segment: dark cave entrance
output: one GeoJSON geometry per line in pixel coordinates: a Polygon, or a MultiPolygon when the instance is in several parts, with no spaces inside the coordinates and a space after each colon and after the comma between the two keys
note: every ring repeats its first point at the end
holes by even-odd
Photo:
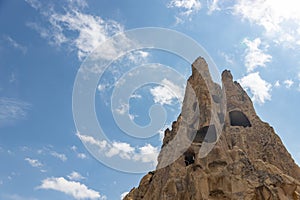
{"type": "Polygon", "coordinates": [[[195,154],[192,150],[188,150],[188,151],[184,153],[184,157],[185,165],[187,166],[194,163],[195,161],[195,154]]]}
{"type": "Polygon", "coordinates": [[[229,113],[230,121],[231,126],[236,126],[251,127],[251,124],[249,120],[245,114],[243,112],[239,111],[232,111],[229,113]]]}

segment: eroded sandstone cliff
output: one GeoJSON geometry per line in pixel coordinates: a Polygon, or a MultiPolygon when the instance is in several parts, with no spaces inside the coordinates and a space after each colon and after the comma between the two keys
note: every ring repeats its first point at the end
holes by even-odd
{"type": "Polygon", "coordinates": [[[212,81],[207,64],[203,58],[199,58],[192,64],[192,74],[188,81],[181,114],[173,124],[171,130],[166,129],[161,152],[158,158],[158,165],[156,170],[145,175],[137,188],[133,188],[124,200],[186,200],[190,199],[199,200],[216,200],[225,199],[248,200],[278,200],[295,200],[300,199],[300,169],[296,164],[271,126],[260,120],[255,111],[251,100],[239,84],[234,81],[230,71],[223,71],[222,76],[222,87],[212,81]],[[207,150],[210,144],[214,145],[211,151],[207,150]],[[188,147],[181,147],[189,143],[188,147]],[[204,146],[207,151],[202,151],[204,146]],[[179,157],[173,156],[179,153],[179,157]],[[175,162],[170,162],[173,158],[175,162]],[[205,152],[209,152],[206,156],[205,152]]]}

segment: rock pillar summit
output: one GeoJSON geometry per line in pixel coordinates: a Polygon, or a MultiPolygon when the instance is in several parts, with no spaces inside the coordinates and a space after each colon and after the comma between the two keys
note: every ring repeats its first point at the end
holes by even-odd
{"type": "Polygon", "coordinates": [[[237,200],[300,200],[300,168],[296,164],[278,136],[270,125],[259,118],[256,113],[251,100],[240,84],[234,81],[230,71],[226,70],[222,73],[222,87],[212,81],[206,61],[200,57],[192,64],[192,74],[188,82],[180,116],[172,125],[172,129],[166,129],[161,151],[158,160],[157,169],[144,176],[137,188],[133,188],[124,199],[129,200],[237,200]]]}

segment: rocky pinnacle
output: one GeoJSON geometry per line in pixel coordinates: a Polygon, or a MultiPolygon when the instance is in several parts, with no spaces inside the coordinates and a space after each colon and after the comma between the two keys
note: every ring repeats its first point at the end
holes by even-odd
{"type": "Polygon", "coordinates": [[[206,61],[200,57],[192,65],[192,74],[188,80],[181,113],[177,120],[172,124],[172,128],[166,130],[156,170],[149,173],[142,178],[138,187],[132,189],[124,200],[220,200],[226,199],[241,200],[300,200],[300,168],[295,163],[279,137],[268,123],[262,121],[256,114],[252,101],[238,82],[234,81],[230,71],[226,70],[222,73],[222,86],[212,81],[206,61]]]}

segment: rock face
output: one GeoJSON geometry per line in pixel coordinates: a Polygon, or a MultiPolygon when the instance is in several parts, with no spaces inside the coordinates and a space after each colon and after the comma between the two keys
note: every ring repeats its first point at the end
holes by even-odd
{"type": "Polygon", "coordinates": [[[129,200],[186,200],[190,199],[197,200],[218,200],[222,199],[247,200],[300,200],[300,170],[270,125],[260,120],[255,111],[251,100],[239,84],[233,80],[230,71],[223,71],[222,76],[223,88],[213,82],[209,73],[207,64],[203,58],[199,58],[192,64],[192,75],[188,81],[181,114],[173,124],[171,130],[167,129],[165,135],[156,170],[145,175],[137,188],[133,188],[124,199],[129,200]],[[177,145],[169,147],[172,142],[177,145]],[[180,156],[172,156],[180,152],[180,156]],[[204,152],[202,147],[207,148],[204,152]],[[173,162],[169,162],[172,157],[173,162]],[[209,151],[212,144],[213,148],[209,151]]]}

